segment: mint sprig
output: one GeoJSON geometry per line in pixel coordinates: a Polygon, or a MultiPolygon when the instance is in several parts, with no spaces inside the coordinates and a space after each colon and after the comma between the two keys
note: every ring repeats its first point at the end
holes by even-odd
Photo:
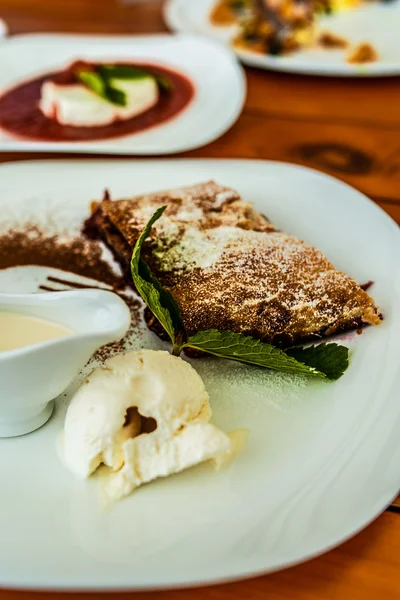
{"type": "Polygon", "coordinates": [[[180,354],[182,345],[185,340],[185,331],[179,307],[171,293],[163,288],[159,282],[153,275],[148,265],[141,257],[141,252],[143,244],[146,239],[150,234],[152,226],[161,216],[167,207],[163,206],[156,211],[145,227],[136,243],[131,260],[131,271],[134,283],[137,290],[145,303],[167,332],[174,346],[174,353],[180,354]]]}
{"type": "Polygon", "coordinates": [[[94,71],[85,71],[81,70],[76,73],[76,77],[87,87],[95,93],[95,94],[113,104],[121,106],[126,106],[126,94],[122,91],[115,88],[104,78],[98,73],[94,71]]]}
{"type": "Polygon", "coordinates": [[[125,106],[126,104],[126,95],[118,90],[115,90],[109,86],[106,80],[101,75],[94,71],[87,71],[80,70],[75,73],[78,80],[82,82],[84,85],[98,96],[114,104],[125,106]]]}
{"type": "Polygon", "coordinates": [[[347,369],[349,365],[349,351],[347,347],[334,343],[321,343],[321,344],[310,346],[305,348],[299,347],[292,348],[286,351],[287,355],[307,365],[318,369],[325,374],[328,379],[333,380],[339,379],[347,369]]]}
{"type": "Polygon", "coordinates": [[[155,79],[160,90],[169,91],[173,88],[170,80],[163,75],[158,73],[154,73],[141,68],[127,65],[100,65],[94,70],[77,69],[75,75],[82,83],[100,97],[113,104],[120,106],[126,106],[127,102],[126,93],[117,87],[116,80],[138,80],[152,77],[155,79]]]}
{"type": "Polygon", "coordinates": [[[199,350],[219,357],[280,371],[309,375],[322,378],[326,378],[326,374],[314,367],[299,361],[289,356],[283,351],[272,345],[264,343],[252,337],[230,331],[221,331],[212,329],[210,330],[203,330],[189,337],[188,342],[182,346],[199,350]]]}
{"type": "Polygon", "coordinates": [[[143,69],[135,67],[128,65],[101,65],[98,67],[98,71],[104,79],[122,79],[129,80],[142,79],[148,77],[150,73],[143,69]]]}
{"type": "Polygon", "coordinates": [[[102,65],[97,69],[104,79],[108,80],[113,79],[136,80],[152,77],[156,80],[157,84],[161,90],[168,91],[172,90],[172,82],[164,75],[159,72],[153,71],[149,71],[144,68],[136,67],[128,65],[102,65]]]}
{"type": "Polygon", "coordinates": [[[145,303],[167,332],[173,344],[173,354],[179,356],[183,348],[190,348],[223,358],[280,371],[307,375],[323,379],[335,380],[341,378],[349,363],[349,351],[347,347],[333,343],[303,348],[293,348],[285,351],[246,335],[229,331],[221,331],[214,329],[200,331],[187,338],[179,307],[172,294],[161,286],[160,282],[155,278],[146,262],[141,257],[142,245],[150,234],[152,226],[162,215],[167,206],[163,206],[155,212],[141,234],[134,248],[131,264],[132,277],[137,290],[145,303]]]}

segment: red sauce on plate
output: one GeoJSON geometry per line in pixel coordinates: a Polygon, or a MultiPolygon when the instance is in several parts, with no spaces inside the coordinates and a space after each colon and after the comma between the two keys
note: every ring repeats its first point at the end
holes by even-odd
{"type": "MultiPolygon", "coordinates": [[[[78,126],[63,125],[45,116],[38,107],[43,83],[49,80],[62,84],[76,83],[74,72],[75,64],[62,71],[49,73],[23,83],[5,92],[0,98],[0,128],[8,133],[21,138],[52,142],[80,142],[94,140],[103,140],[137,133],[165,122],[177,116],[190,102],[194,95],[194,87],[190,80],[183,75],[166,67],[149,64],[125,63],[108,63],[116,66],[127,65],[142,68],[151,73],[160,74],[169,80],[171,84],[171,91],[160,90],[160,97],[156,105],[143,113],[127,120],[119,120],[107,125],[86,127],[78,126]]],[[[95,66],[95,63],[83,63],[79,61],[81,65],[95,66]]]]}

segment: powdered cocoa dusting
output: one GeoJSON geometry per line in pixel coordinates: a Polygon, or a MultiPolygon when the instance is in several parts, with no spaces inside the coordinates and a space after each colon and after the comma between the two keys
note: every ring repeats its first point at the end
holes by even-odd
{"type": "Polygon", "coordinates": [[[120,292],[119,294],[129,307],[131,315],[131,324],[127,333],[123,339],[106,345],[100,348],[93,356],[93,360],[103,363],[109,358],[117,354],[129,351],[129,341],[137,332],[138,326],[143,318],[142,311],[143,313],[143,305],[141,300],[132,296],[132,293],[124,293],[120,292]]]}
{"type": "Polygon", "coordinates": [[[0,269],[27,265],[46,266],[63,270],[103,282],[117,289],[124,285],[121,279],[107,262],[102,259],[103,250],[101,244],[81,237],[75,237],[68,239],[60,239],[55,235],[47,235],[41,232],[34,226],[24,231],[11,231],[0,236],[0,269]]]}

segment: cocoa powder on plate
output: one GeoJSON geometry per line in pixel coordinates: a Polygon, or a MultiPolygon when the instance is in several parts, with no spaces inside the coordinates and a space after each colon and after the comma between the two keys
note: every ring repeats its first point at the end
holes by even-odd
{"type": "Polygon", "coordinates": [[[54,235],[49,236],[40,232],[37,228],[33,227],[23,231],[10,231],[0,236],[0,269],[5,269],[13,267],[30,265],[51,267],[97,280],[118,289],[125,284],[108,263],[102,259],[102,246],[97,242],[80,237],[61,239],[54,235]]]}

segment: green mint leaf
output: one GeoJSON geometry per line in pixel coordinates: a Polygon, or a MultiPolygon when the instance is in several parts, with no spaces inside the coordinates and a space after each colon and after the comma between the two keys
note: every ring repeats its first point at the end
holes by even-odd
{"type": "Polygon", "coordinates": [[[127,100],[125,92],[109,85],[106,88],[106,95],[108,100],[114,104],[116,104],[120,106],[126,106],[127,102],[127,100]]]}
{"type": "Polygon", "coordinates": [[[130,80],[141,79],[151,76],[149,72],[145,70],[140,68],[127,65],[102,65],[97,68],[99,72],[104,79],[126,79],[130,80]]]}
{"type": "Polygon", "coordinates": [[[326,375],[312,366],[300,362],[293,357],[287,355],[284,351],[265,343],[251,337],[229,331],[221,331],[212,329],[200,331],[189,338],[184,347],[190,347],[219,357],[259,366],[275,370],[308,375],[325,379],[326,375]]]}
{"type": "Polygon", "coordinates": [[[77,78],[87,87],[97,94],[98,96],[105,97],[106,83],[102,77],[97,73],[93,71],[80,71],[76,73],[77,78]]]}
{"type": "Polygon", "coordinates": [[[349,349],[336,343],[322,344],[312,346],[305,348],[293,348],[286,351],[289,356],[325,374],[326,377],[331,380],[337,380],[342,376],[349,366],[349,349]]]}
{"type": "Polygon", "coordinates": [[[112,87],[106,79],[104,79],[100,73],[93,71],[78,71],[75,76],[87,87],[92,90],[95,94],[113,104],[124,106],[126,105],[126,94],[122,91],[112,87]]]}
{"type": "MultiPolygon", "coordinates": [[[[142,232],[135,246],[132,257],[131,264],[131,269],[133,280],[137,290],[145,303],[167,332],[175,346],[184,342],[184,327],[181,316],[179,307],[172,295],[168,290],[163,289],[160,283],[152,274],[146,262],[141,257],[141,251],[144,242],[149,235],[153,225],[161,216],[166,208],[165,205],[156,211],[151,218],[142,232]]],[[[176,350],[179,352],[180,348],[176,350]]]]}
{"type": "Polygon", "coordinates": [[[95,71],[90,70],[86,71],[82,70],[77,70],[76,75],[77,79],[99,96],[111,103],[121,106],[126,106],[127,102],[126,94],[123,90],[119,89],[116,80],[138,80],[153,77],[156,81],[159,88],[163,91],[170,91],[172,88],[172,83],[168,78],[161,74],[153,73],[140,68],[126,65],[99,65],[95,71]]]}
{"type": "Polygon", "coordinates": [[[160,89],[164,91],[171,91],[172,87],[172,83],[167,77],[160,73],[156,73],[142,68],[125,65],[101,65],[98,70],[102,77],[107,81],[115,79],[138,80],[149,77],[153,77],[156,81],[160,89]]]}

